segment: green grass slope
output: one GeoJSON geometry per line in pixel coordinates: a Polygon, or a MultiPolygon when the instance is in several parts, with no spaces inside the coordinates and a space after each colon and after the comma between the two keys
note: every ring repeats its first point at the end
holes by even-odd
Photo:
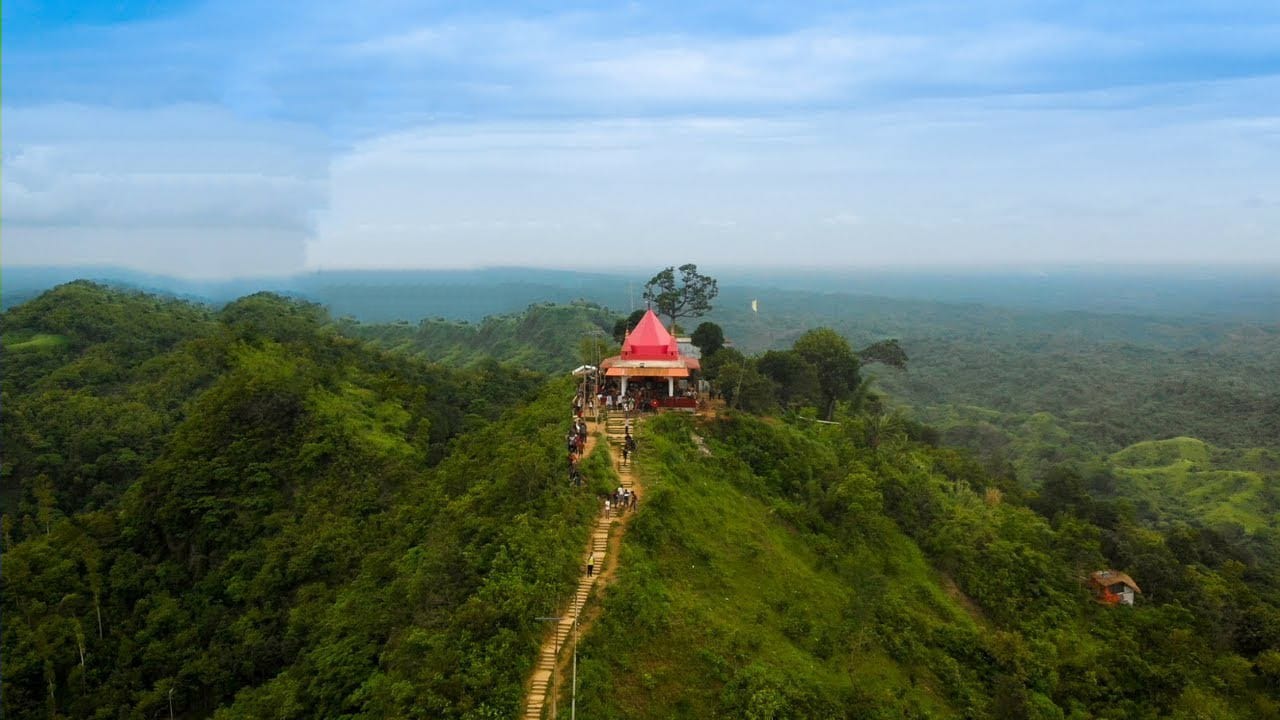
{"type": "MultiPolygon", "coordinates": [[[[728,446],[711,439],[712,457],[702,457],[689,439],[687,421],[666,415],[644,428],[640,461],[649,494],[624,547],[620,579],[606,597],[603,618],[582,647],[580,705],[585,716],[604,718],[827,717],[874,714],[879,707],[915,717],[959,717],[956,707],[982,702],[971,693],[980,683],[970,664],[981,655],[978,623],[947,593],[915,544],[889,522],[871,512],[843,540],[817,534],[796,519],[801,510],[769,490],[771,482],[820,482],[816,477],[780,479],[791,463],[804,475],[834,473],[837,463],[830,450],[786,429],[756,427],[773,439],[761,452],[782,451],[767,461],[778,465],[762,475],[728,446]]],[[[848,502],[875,506],[875,494],[861,477],[847,482],[848,502]]]]}
{"type": "Polygon", "coordinates": [[[580,647],[578,704],[583,716],[597,718],[1037,718],[1280,718],[1271,668],[1280,657],[1279,615],[1270,596],[1268,560],[1225,552],[1212,537],[1183,527],[1169,536],[1124,522],[1103,528],[1061,511],[1045,516],[1000,493],[999,483],[963,454],[900,437],[871,447],[861,441],[857,417],[829,429],[737,415],[701,423],[669,414],[650,421],[641,431],[640,468],[649,491],[624,543],[620,574],[603,599],[603,613],[580,647]],[[1139,607],[1118,609],[1095,604],[1081,578],[1103,566],[1130,569],[1147,590],[1139,607]],[[704,455],[690,433],[702,433],[711,455],[704,455]]]}
{"type": "Polygon", "coordinates": [[[1268,459],[1274,457],[1274,453],[1259,449],[1244,453],[1219,450],[1195,438],[1180,437],[1171,439],[1137,443],[1109,456],[1118,479],[1117,494],[1130,499],[1157,517],[1198,521],[1211,527],[1237,526],[1249,532],[1280,527],[1280,475],[1268,459]]]}
{"type": "Polygon", "coordinates": [[[24,337],[17,337],[6,335],[1,342],[6,350],[13,351],[23,351],[46,350],[62,347],[68,342],[67,338],[61,335],[42,333],[37,333],[24,337]]]}

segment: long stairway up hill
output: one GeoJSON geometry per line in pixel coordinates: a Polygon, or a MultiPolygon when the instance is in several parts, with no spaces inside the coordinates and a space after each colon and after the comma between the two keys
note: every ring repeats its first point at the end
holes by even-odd
{"type": "MultiPolygon", "coordinates": [[[[564,678],[556,676],[563,649],[572,643],[574,628],[598,578],[611,576],[616,570],[616,562],[610,563],[611,549],[616,549],[626,526],[627,513],[614,511],[605,514],[602,508],[582,559],[582,568],[586,567],[588,558],[593,555],[596,571],[591,575],[584,574],[580,577],[573,597],[556,622],[555,629],[540,647],[537,662],[529,684],[522,719],[527,720],[541,720],[545,717],[554,717],[554,711],[558,710],[557,691],[564,678]],[[621,532],[611,540],[610,533],[616,521],[621,532]]],[[[614,456],[620,458],[622,444],[628,428],[634,429],[635,420],[626,413],[614,411],[605,415],[602,422],[590,422],[588,440],[582,455],[589,455],[596,450],[598,434],[603,431],[609,442],[617,446],[614,456]]],[[[633,476],[631,462],[616,464],[620,486],[642,497],[642,493],[633,476]]]]}

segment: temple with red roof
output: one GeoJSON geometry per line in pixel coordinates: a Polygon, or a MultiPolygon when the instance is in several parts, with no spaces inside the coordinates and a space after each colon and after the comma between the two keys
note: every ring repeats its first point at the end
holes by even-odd
{"type": "MultiPolygon", "coordinates": [[[[665,327],[655,313],[650,309],[624,339],[620,355],[605,359],[600,366],[606,377],[619,379],[621,395],[627,395],[629,384],[641,383],[650,390],[655,383],[666,380],[666,398],[677,399],[677,381],[683,390],[688,388],[691,374],[700,370],[700,360],[680,354],[677,341],[665,327]]],[[[681,403],[661,402],[662,405],[680,405],[681,403]]]]}

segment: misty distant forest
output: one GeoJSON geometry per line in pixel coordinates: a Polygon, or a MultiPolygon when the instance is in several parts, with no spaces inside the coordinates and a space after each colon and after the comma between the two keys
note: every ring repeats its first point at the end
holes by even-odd
{"type": "MultiPolygon", "coordinates": [[[[725,279],[711,312],[679,324],[717,323],[729,344],[701,358],[705,374],[725,400],[715,418],[667,412],[640,425],[637,460],[648,490],[623,542],[617,578],[593,600],[594,625],[579,644],[577,711],[590,718],[1280,718],[1280,291],[1262,275],[1245,273],[1237,283],[1204,277],[1072,275],[1058,280],[906,277],[725,279]],[[863,354],[834,396],[810,343],[820,335],[838,356],[896,339],[906,364],[863,354]],[[1142,590],[1133,608],[1097,604],[1083,579],[1104,567],[1129,573],[1142,590]]],[[[15,718],[287,717],[516,718],[548,616],[572,590],[600,496],[614,487],[616,460],[605,448],[584,460],[582,488],[565,482],[562,453],[575,367],[617,350],[616,327],[639,306],[646,277],[508,270],[427,276],[365,274],[283,282],[272,293],[131,276],[109,284],[32,274],[11,285],[7,268],[2,339],[3,709],[15,718]]]]}

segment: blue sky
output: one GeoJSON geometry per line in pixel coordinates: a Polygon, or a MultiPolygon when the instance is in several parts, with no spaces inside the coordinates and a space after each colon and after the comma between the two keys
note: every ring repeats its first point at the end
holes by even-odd
{"type": "Polygon", "coordinates": [[[775,266],[1114,263],[1280,263],[1280,5],[1274,2],[1042,3],[984,0],[967,3],[554,3],[452,7],[428,3],[16,2],[3,5],[3,258],[9,264],[107,263],[191,276],[262,274],[335,267],[453,267],[498,264],[582,267],[654,266],[657,262],[775,266]]]}

